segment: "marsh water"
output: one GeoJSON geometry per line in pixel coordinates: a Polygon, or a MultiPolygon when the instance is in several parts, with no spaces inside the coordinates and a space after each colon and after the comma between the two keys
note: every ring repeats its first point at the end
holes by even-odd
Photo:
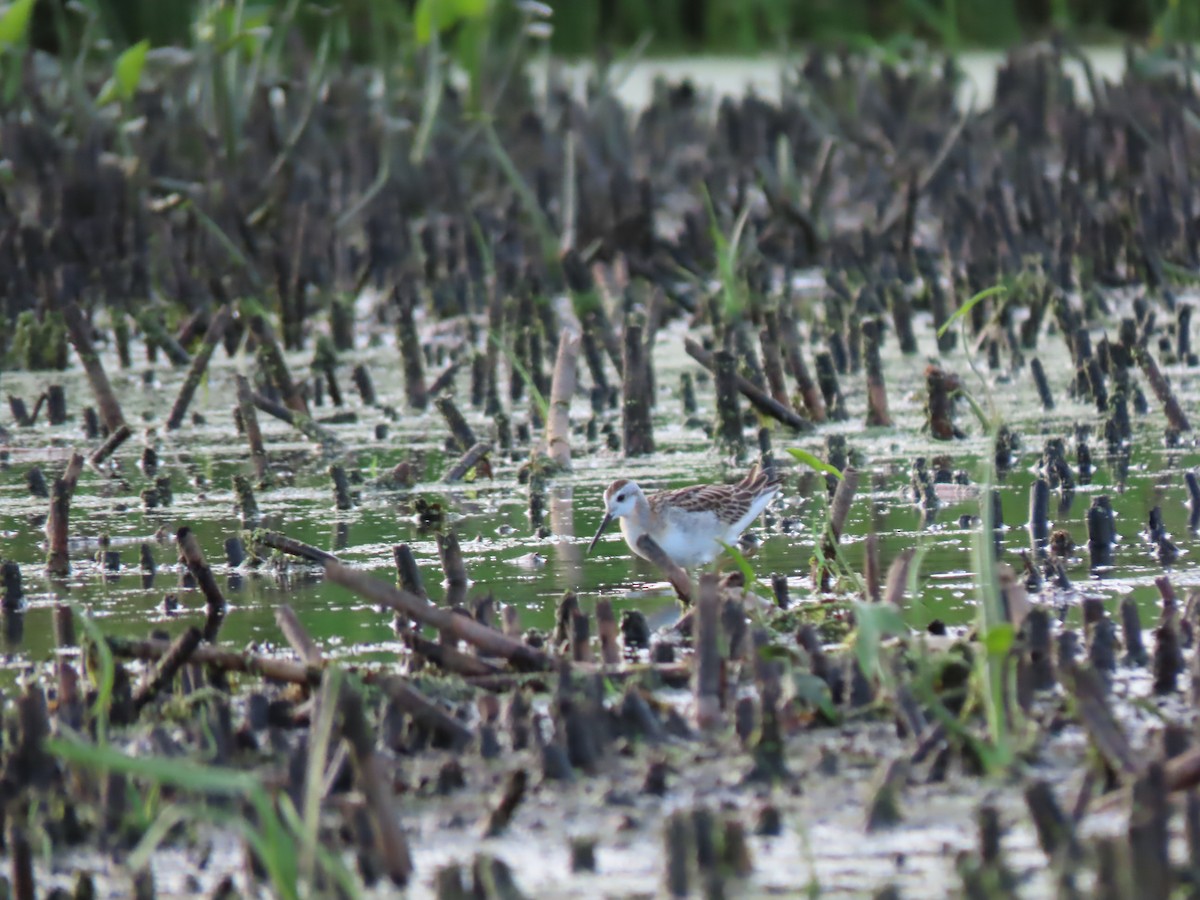
{"type": "MultiPolygon", "coordinates": [[[[577,591],[586,608],[603,593],[619,607],[635,605],[660,624],[677,614],[676,600],[654,568],[631,556],[615,527],[588,557],[585,548],[600,521],[602,489],[617,476],[636,479],[649,490],[736,478],[758,455],[754,429],[746,430],[747,452],[740,462],[720,452],[698,423],[687,426],[680,399],[680,373],[698,375],[699,418],[713,419],[713,384],[681,350],[687,323],[679,320],[660,331],[655,349],[656,382],[655,433],[659,449],[652,457],[630,460],[583,434],[592,406],[582,395],[574,403],[573,471],[548,482],[546,536],[538,536],[528,523],[528,490],[517,481],[529,447],[493,459],[493,476],[450,487],[437,483],[457,454],[445,450],[445,425],[436,409],[392,417],[347,395],[356,423],[329,426],[349,450],[358,506],[349,512],[336,512],[326,467],[308,442],[285,424],[261,416],[278,484],[256,493],[263,520],[244,524],[238,517],[231,476],[248,471],[245,448],[233,425],[231,376],[247,361],[218,352],[193,408],[204,420],[169,434],[161,426],[183,374],[138,353],[132,370],[121,371],[114,356],[107,366],[131,421],[142,422],[141,433],[118,454],[117,472],[86,470],[72,505],[73,571],[63,583],[45,578],[42,569],[46,500],[28,495],[25,472],[35,464],[52,475],[84,440],[79,422],[88,387],[80,373],[3,375],[4,392],[32,399],[52,380],[65,384],[71,419],[59,427],[13,428],[0,483],[3,555],[21,562],[29,611],[7,622],[4,647],[12,664],[47,658],[53,647],[51,607],[64,597],[87,605],[115,635],[144,636],[149,628],[181,629],[204,603],[197,591],[180,587],[172,534],[183,524],[196,530],[206,555],[222,576],[231,610],[222,635],[232,645],[275,642],[274,606],[287,601],[335,658],[387,658],[398,650],[387,617],[320,579],[305,564],[232,570],[223,565],[225,540],[259,524],[334,552],[342,559],[392,578],[392,546],[406,541],[421,564],[427,589],[436,600],[444,594],[434,530],[421,525],[412,505],[419,498],[441,503],[461,540],[473,596],[489,592],[501,603],[517,605],[525,625],[544,627],[552,622],[555,601],[566,589],[577,591]],[[144,443],[157,447],[160,472],[171,475],[172,505],[144,510],[138,494],[150,481],[137,466],[144,443]],[[422,476],[410,490],[384,489],[373,482],[403,460],[415,461],[422,476]],[[121,569],[110,572],[93,557],[103,534],[121,554],[121,569]],[[159,568],[151,580],[139,568],[139,545],[150,541],[159,568]],[[173,613],[163,607],[168,593],[180,603],[173,613]],[[387,437],[376,437],[376,424],[387,424],[387,437]]],[[[934,618],[960,625],[973,616],[972,558],[979,501],[971,489],[947,494],[930,522],[913,500],[910,479],[914,457],[950,454],[953,469],[978,482],[986,436],[964,405],[958,417],[969,438],[947,444],[923,437],[926,355],[935,351],[931,320],[917,318],[921,354],[905,358],[892,346],[885,355],[893,428],[864,428],[865,396],[860,376],[842,376],[850,418],[801,437],[776,427],[772,449],[788,478],[782,495],[751,531],[756,545],[751,559],[759,578],[786,573],[793,603],[817,602],[808,565],[826,512],[824,480],[789,458],[785,448],[798,447],[822,457],[826,435],[841,434],[864,477],[843,541],[849,561],[861,567],[863,539],[870,529],[878,533],[885,568],[903,547],[924,547],[919,595],[912,599],[912,624],[920,628],[934,618]]],[[[1184,592],[1200,578],[1188,548],[1185,470],[1200,460],[1194,444],[1165,448],[1156,417],[1149,416],[1133,445],[1123,479],[1093,434],[1089,442],[1096,468],[1090,484],[1079,484],[1067,509],[1052,499],[1053,526],[1068,529],[1081,549],[1069,574],[1078,590],[1116,600],[1127,593],[1152,604],[1159,566],[1142,534],[1150,508],[1160,505],[1167,528],[1183,551],[1171,579],[1184,592]],[[1093,494],[1112,496],[1120,539],[1112,573],[1089,577],[1084,521],[1093,494]]],[[[1092,420],[1091,406],[1067,397],[1067,369],[1046,358],[1058,405],[1044,414],[1027,371],[990,370],[959,349],[942,360],[1021,437],[1019,451],[1000,488],[1009,562],[1026,547],[1030,485],[1046,438],[1064,438],[1072,464],[1076,423],[1092,420]]],[[[382,408],[404,409],[398,352],[387,333],[355,357],[369,365],[382,408]]],[[[1184,399],[1195,395],[1199,372],[1182,368],[1167,370],[1184,399]]],[[[481,435],[494,424],[466,402],[466,374],[460,380],[460,405],[481,435]]],[[[310,358],[300,353],[289,361],[296,373],[306,373],[310,358]]],[[[528,420],[527,400],[514,409],[514,425],[528,420]]],[[[607,411],[601,418],[619,428],[619,411],[607,411]]],[[[318,419],[336,411],[328,405],[314,408],[318,419]]]]}

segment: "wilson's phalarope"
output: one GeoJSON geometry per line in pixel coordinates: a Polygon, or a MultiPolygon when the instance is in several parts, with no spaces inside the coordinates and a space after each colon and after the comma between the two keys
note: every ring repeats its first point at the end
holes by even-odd
{"type": "Polygon", "coordinates": [[[588,549],[589,554],[613,519],[620,519],[623,538],[634,553],[645,558],[638,546],[638,540],[647,533],[676,565],[686,569],[707,564],[722,552],[724,544],[734,544],[743,532],[763,511],[782,487],[777,478],[760,470],[757,463],[745,478],[732,485],[700,484],[646,495],[637,483],[627,479],[615,480],[604,492],[605,516],[588,549]]]}

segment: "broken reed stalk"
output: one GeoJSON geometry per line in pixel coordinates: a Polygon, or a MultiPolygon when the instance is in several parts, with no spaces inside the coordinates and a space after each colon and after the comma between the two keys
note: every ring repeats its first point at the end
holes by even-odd
{"type": "Polygon", "coordinates": [[[655,447],[650,407],[647,349],[644,344],[641,323],[630,320],[626,325],[624,339],[622,394],[622,411],[624,456],[628,457],[654,454],[655,447]]]}
{"type": "Polygon", "coordinates": [[[804,360],[798,327],[794,317],[789,313],[781,313],[778,319],[779,329],[785,352],[788,368],[798,388],[809,418],[814,422],[825,422],[826,414],[824,401],[820,388],[812,377],[804,360]]]}
{"type": "Polygon", "coordinates": [[[473,654],[465,653],[448,643],[437,642],[424,637],[417,632],[406,628],[399,628],[399,635],[404,644],[418,656],[446,671],[466,677],[477,677],[502,674],[501,668],[473,654]]]}
{"type": "MultiPolygon", "coordinates": [[[[323,669],[299,661],[226,650],[202,644],[191,653],[190,662],[226,673],[259,677],[273,682],[315,688],[320,685],[323,669]]],[[[392,701],[416,720],[445,736],[454,747],[466,746],[472,739],[472,731],[402,678],[380,672],[359,670],[351,665],[345,671],[356,674],[366,683],[377,687],[392,701]]],[[[115,657],[156,663],[172,652],[173,642],[153,639],[133,640],[108,636],[106,641],[115,657]]]]}
{"type": "Polygon", "coordinates": [[[298,385],[293,379],[273,329],[265,317],[259,313],[250,317],[249,323],[251,331],[259,342],[257,354],[260,364],[283,398],[287,408],[301,417],[308,418],[310,414],[306,401],[298,385]]]}
{"type": "Polygon", "coordinates": [[[204,375],[216,347],[232,319],[232,311],[228,304],[223,304],[213,316],[205,333],[201,348],[193,358],[188,372],[166,422],[166,430],[176,430],[181,426],[188,407],[200,382],[204,375]]]}
{"type": "Polygon", "coordinates": [[[435,405],[445,420],[450,430],[452,438],[458,451],[464,453],[470,450],[477,442],[476,436],[450,395],[435,398],[435,405]]]}
{"type": "Polygon", "coordinates": [[[199,628],[191,626],[170,643],[165,653],[160,657],[144,682],[133,695],[133,702],[136,709],[140,710],[154,699],[161,690],[170,685],[179,671],[191,658],[203,640],[203,635],[199,628]]]}
{"type": "Polygon", "coordinates": [[[767,313],[768,317],[773,317],[773,324],[761,329],[759,333],[759,340],[762,357],[764,374],[772,397],[783,406],[790,408],[790,402],[785,379],[783,361],[778,340],[778,320],[774,313],[767,313]]]}
{"type": "Polygon", "coordinates": [[[491,443],[487,441],[480,441],[475,444],[461,456],[457,462],[446,472],[442,479],[442,483],[454,483],[461,480],[470,470],[474,468],[486,457],[491,453],[493,448],[491,443]]]}
{"type": "MultiPolygon", "coordinates": [[[[740,374],[737,374],[735,380],[738,391],[759,411],[800,432],[812,431],[814,427],[811,421],[777,401],[740,374]]],[[[691,357],[715,375],[716,371],[716,355],[705,349],[698,343],[690,338],[686,338],[684,344],[685,350],[691,357]]]]}
{"type": "Polygon", "coordinates": [[[71,302],[63,310],[64,319],[67,325],[71,342],[77,351],[96,400],[102,423],[109,433],[115,433],[125,422],[119,403],[108,380],[102,364],[93,346],[88,324],[77,303],[71,302]]]}
{"type": "Polygon", "coordinates": [[[1137,361],[1159,401],[1163,404],[1164,412],[1171,427],[1180,432],[1190,431],[1190,424],[1168,382],[1159,369],[1155,360],[1146,347],[1140,345],[1133,351],[1137,361]]]}
{"type": "Polygon", "coordinates": [[[70,574],[69,539],[69,522],[70,500],[83,467],[83,456],[74,452],[62,476],[54,480],[50,505],[45,527],[48,548],[46,566],[47,575],[64,576],[70,574]]]}
{"type": "Polygon", "coordinates": [[[561,470],[569,470],[571,466],[570,423],[570,405],[577,386],[577,363],[580,346],[580,337],[573,333],[565,333],[560,336],[551,385],[548,420],[546,424],[546,454],[561,470]]]}
{"type": "Polygon", "coordinates": [[[695,621],[695,670],[694,693],[697,727],[708,732],[721,722],[721,673],[722,663],[720,651],[720,595],[716,573],[706,572],[700,578],[695,621]]]}
{"type": "Polygon", "coordinates": [[[663,571],[681,601],[690,606],[692,593],[691,582],[687,572],[675,563],[647,533],[638,538],[638,547],[649,561],[663,571]]]}
{"type": "Polygon", "coordinates": [[[553,661],[546,653],[515,640],[470,618],[433,605],[412,593],[400,589],[337,562],[330,561],[325,564],[326,577],[331,581],[344,587],[375,603],[388,607],[424,625],[431,626],[479,648],[484,654],[507,659],[519,668],[531,671],[545,671],[552,667],[553,661]]]}
{"type": "Polygon", "coordinates": [[[275,616],[276,623],[289,645],[306,667],[321,667],[324,661],[322,653],[307,631],[300,622],[293,609],[288,604],[282,604],[276,609],[275,616]]]}
{"type": "Polygon", "coordinates": [[[97,468],[116,451],[132,434],[132,430],[128,424],[122,423],[116,429],[112,431],[102,445],[95,450],[89,458],[89,464],[97,468]]]}
{"type": "Polygon", "coordinates": [[[272,549],[322,565],[328,562],[337,562],[338,558],[333,554],[280,533],[271,531],[260,530],[253,533],[254,544],[272,549]]]}
{"type": "Polygon", "coordinates": [[[192,575],[206,600],[207,616],[203,635],[206,642],[214,643],[224,617],[226,603],[222,593],[210,568],[207,564],[195,535],[188,526],[178,529],[176,536],[180,557],[192,575]]]}
{"type": "Polygon", "coordinates": [[[260,486],[267,484],[269,476],[265,447],[261,430],[258,421],[254,395],[248,379],[242,373],[235,376],[238,409],[249,446],[251,459],[254,465],[256,481],[260,486]]]}
{"type": "Polygon", "coordinates": [[[363,795],[374,826],[373,830],[377,851],[390,879],[398,886],[406,885],[412,873],[413,867],[407,840],[398,822],[395,807],[395,792],[386,776],[382,760],[375,748],[375,737],[370,728],[365,713],[362,696],[353,686],[344,684],[338,704],[342,722],[342,733],[349,747],[358,786],[363,795]]]}
{"type": "Polygon", "coordinates": [[[253,405],[260,410],[294,427],[307,437],[326,446],[336,446],[340,443],[337,438],[321,426],[306,414],[294,411],[283,406],[258,393],[253,393],[253,405]]]}

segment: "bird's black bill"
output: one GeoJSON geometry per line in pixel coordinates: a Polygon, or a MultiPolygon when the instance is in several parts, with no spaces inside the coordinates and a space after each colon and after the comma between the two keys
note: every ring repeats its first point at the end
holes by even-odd
{"type": "Polygon", "coordinates": [[[600,538],[611,522],[613,517],[611,513],[606,513],[599,527],[588,548],[587,553],[590,554],[598,542],[600,538]]]}

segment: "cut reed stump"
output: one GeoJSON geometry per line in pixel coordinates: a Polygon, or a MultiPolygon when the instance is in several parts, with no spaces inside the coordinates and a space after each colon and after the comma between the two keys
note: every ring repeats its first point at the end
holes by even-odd
{"type": "Polygon", "coordinates": [[[862,323],[862,350],[868,390],[868,410],[866,421],[867,426],[889,427],[893,424],[888,409],[886,389],[880,352],[881,334],[881,327],[878,320],[869,320],[862,323]]]}
{"type": "Polygon", "coordinates": [[[696,607],[695,642],[696,665],[695,670],[694,693],[697,727],[705,731],[711,730],[719,725],[722,719],[721,677],[722,663],[720,652],[720,595],[716,573],[707,572],[701,576],[696,607]]]}
{"type": "Polygon", "coordinates": [[[579,336],[571,333],[561,335],[551,385],[548,420],[546,424],[546,454],[561,470],[569,470],[571,466],[570,425],[570,405],[577,386],[577,363],[580,344],[579,336]]]}
{"type": "Polygon", "coordinates": [[[625,456],[629,457],[653,454],[655,450],[652,422],[650,412],[649,364],[647,349],[644,344],[641,324],[631,320],[626,324],[624,339],[622,398],[623,443],[625,456]]]}
{"type": "Polygon", "coordinates": [[[69,541],[69,522],[70,500],[83,467],[83,456],[75,452],[70,459],[63,475],[54,481],[48,515],[45,527],[48,548],[46,566],[47,575],[64,576],[70,574],[69,541]]]}

